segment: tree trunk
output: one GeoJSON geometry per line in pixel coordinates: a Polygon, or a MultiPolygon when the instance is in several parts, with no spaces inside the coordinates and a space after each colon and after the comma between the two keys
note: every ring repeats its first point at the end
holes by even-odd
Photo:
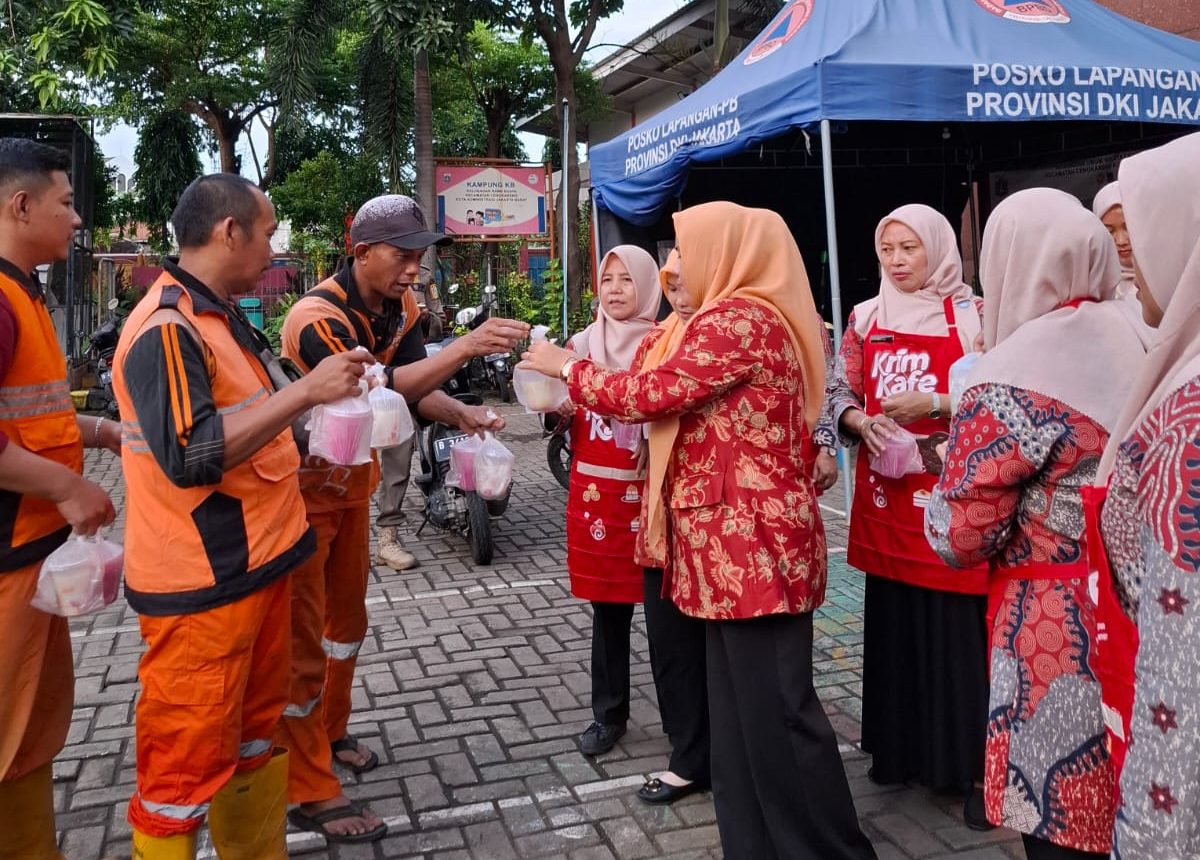
{"type": "MultiPolygon", "coordinates": [[[[435,166],[433,152],[433,110],[429,59],[426,51],[422,50],[414,53],[414,145],[416,180],[416,199],[423,209],[431,230],[436,228],[435,166]]],[[[427,285],[432,282],[437,258],[436,248],[430,248],[423,257],[421,267],[421,283],[427,285]]],[[[426,303],[429,310],[435,312],[440,310],[440,301],[433,295],[437,292],[426,287],[426,303]]]]}
{"type": "Polygon", "coordinates": [[[583,258],[576,236],[578,218],[580,187],[579,164],[577,149],[577,124],[573,61],[562,64],[555,62],[556,92],[556,115],[561,135],[563,99],[566,99],[571,118],[567,139],[562,142],[562,163],[567,182],[561,182],[557,208],[559,237],[562,232],[562,218],[566,218],[568,239],[565,248],[560,251],[566,261],[569,282],[566,286],[571,314],[580,310],[585,274],[582,264],[583,258]]]}

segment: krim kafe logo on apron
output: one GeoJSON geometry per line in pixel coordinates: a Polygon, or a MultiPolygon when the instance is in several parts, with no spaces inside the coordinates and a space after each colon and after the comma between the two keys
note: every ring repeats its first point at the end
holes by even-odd
{"type": "Polygon", "coordinates": [[[976,0],[979,6],[996,16],[1010,20],[1025,23],[1070,23],[1071,17],[1063,3],[1058,0],[1017,0],[1013,3],[1009,0],[976,0]]]}
{"type": "Polygon", "coordinates": [[[807,23],[811,17],[816,0],[793,0],[776,19],[776,23],[757,38],[743,62],[748,66],[768,57],[789,42],[807,23]]]}

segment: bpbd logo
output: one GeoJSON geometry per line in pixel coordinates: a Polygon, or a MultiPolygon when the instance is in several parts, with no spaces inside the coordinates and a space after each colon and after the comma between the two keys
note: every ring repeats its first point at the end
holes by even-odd
{"type": "Polygon", "coordinates": [[[759,35],[743,62],[748,66],[768,57],[789,42],[808,22],[811,17],[816,0],[792,0],[778,16],[773,26],[759,35]]]}
{"type": "Polygon", "coordinates": [[[976,0],[979,6],[994,15],[1010,20],[1025,23],[1069,23],[1071,18],[1063,3],[1058,0],[976,0]]]}

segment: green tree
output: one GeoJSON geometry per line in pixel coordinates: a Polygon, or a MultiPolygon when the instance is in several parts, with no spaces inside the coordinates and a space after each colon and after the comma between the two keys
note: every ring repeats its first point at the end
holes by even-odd
{"type": "Polygon", "coordinates": [[[60,110],[65,103],[79,100],[88,86],[112,72],[132,30],[134,3],[123,0],[8,0],[0,6],[0,29],[6,38],[0,44],[0,111],[60,110]]]}
{"type": "MultiPolygon", "coordinates": [[[[519,0],[515,9],[516,19],[527,33],[537,35],[545,44],[553,70],[555,86],[555,112],[558,128],[563,126],[563,105],[567,105],[571,118],[565,143],[565,167],[568,173],[568,181],[562,184],[556,214],[558,219],[568,219],[568,232],[573,232],[572,222],[578,214],[580,183],[577,144],[579,126],[577,88],[577,74],[584,62],[584,57],[600,20],[619,11],[625,0],[519,0]]],[[[568,266],[567,293],[571,310],[577,311],[581,306],[584,281],[581,253],[575,242],[562,250],[568,266]]]]}
{"type": "Polygon", "coordinates": [[[281,183],[272,188],[271,197],[280,217],[290,219],[293,231],[308,233],[324,240],[331,247],[340,248],[344,246],[344,228],[346,216],[353,214],[365,201],[383,192],[383,183],[378,163],[368,156],[339,155],[324,150],[313,158],[306,160],[281,183]]]}
{"type": "Polygon", "coordinates": [[[188,0],[182,3],[163,0],[144,0],[134,19],[133,33],[115,69],[106,78],[114,100],[113,112],[131,124],[141,125],[146,115],[182,111],[200,120],[219,155],[222,172],[240,172],[242,162],[236,147],[244,136],[250,141],[256,175],[262,188],[270,185],[274,168],[277,96],[274,81],[268,72],[265,48],[273,32],[281,26],[286,0],[188,0]],[[257,122],[266,134],[266,151],[259,154],[248,134],[257,122]]]}
{"type": "Polygon", "coordinates": [[[195,124],[189,115],[176,111],[168,111],[151,116],[142,126],[134,156],[137,167],[137,191],[139,216],[148,226],[152,246],[161,251],[167,250],[169,245],[167,223],[179,198],[188,185],[203,172],[197,153],[199,138],[195,124]]]}

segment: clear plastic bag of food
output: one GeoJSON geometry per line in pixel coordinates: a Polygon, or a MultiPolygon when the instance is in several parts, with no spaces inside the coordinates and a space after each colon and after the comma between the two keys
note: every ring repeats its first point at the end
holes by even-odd
{"type": "MultiPolygon", "coordinates": [[[[561,380],[548,377],[536,371],[518,366],[514,369],[512,379],[513,389],[519,403],[523,405],[528,413],[535,414],[555,411],[568,397],[568,388],[561,380]]],[[[531,333],[531,342],[545,341],[548,330],[546,326],[536,326],[531,333]]]]}
{"type": "Polygon", "coordinates": [[[114,602],[117,596],[123,568],[123,551],[120,546],[101,537],[86,537],[73,534],[66,542],[47,557],[42,565],[31,605],[36,609],[59,616],[72,617],[95,613],[114,602]]]}
{"type": "Polygon", "coordinates": [[[335,465],[352,466],[370,463],[373,420],[371,406],[365,393],[361,395],[342,399],[333,403],[314,407],[310,426],[309,453],[335,465]]]}
{"type": "Polygon", "coordinates": [[[458,443],[450,451],[450,468],[445,480],[445,485],[459,488],[465,492],[475,491],[475,458],[482,445],[482,440],[473,435],[458,443]]]}
{"type": "Polygon", "coordinates": [[[367,395],[373,419],[370,447],[376,449],[395,447],[407,441],[413,434],[414,428],[407,402],[403,396],[388,388],[386,384],[386,368],[380,363],[366,369],[364,377],[371,381],[372,386],[367,395]]]}
{"type": "Polygon", "coordinates": [[[962,397],[968,386],[968,379],[982,354],[977,352],[970,352],[952,364],[949,370],[949,389],[950,411],[951,417],[956,413],[962,397]]]}
{"type": "Polygon", "coordinates": [[[474,457],[474,491],[482,498],[488,500],[502,499],[506,496],[512,481],[515,455],[489,432],[474,457]]]}
{"type": "Polygon", "coordinates": [[[917,439],[910,431],[898,426],[887,438],[883,451],[878,455],[870,455],[869,465],[872,470],[885,477],[895,479],[906,475],[924,472],[925,466],[918,447],[917,439]]]}

